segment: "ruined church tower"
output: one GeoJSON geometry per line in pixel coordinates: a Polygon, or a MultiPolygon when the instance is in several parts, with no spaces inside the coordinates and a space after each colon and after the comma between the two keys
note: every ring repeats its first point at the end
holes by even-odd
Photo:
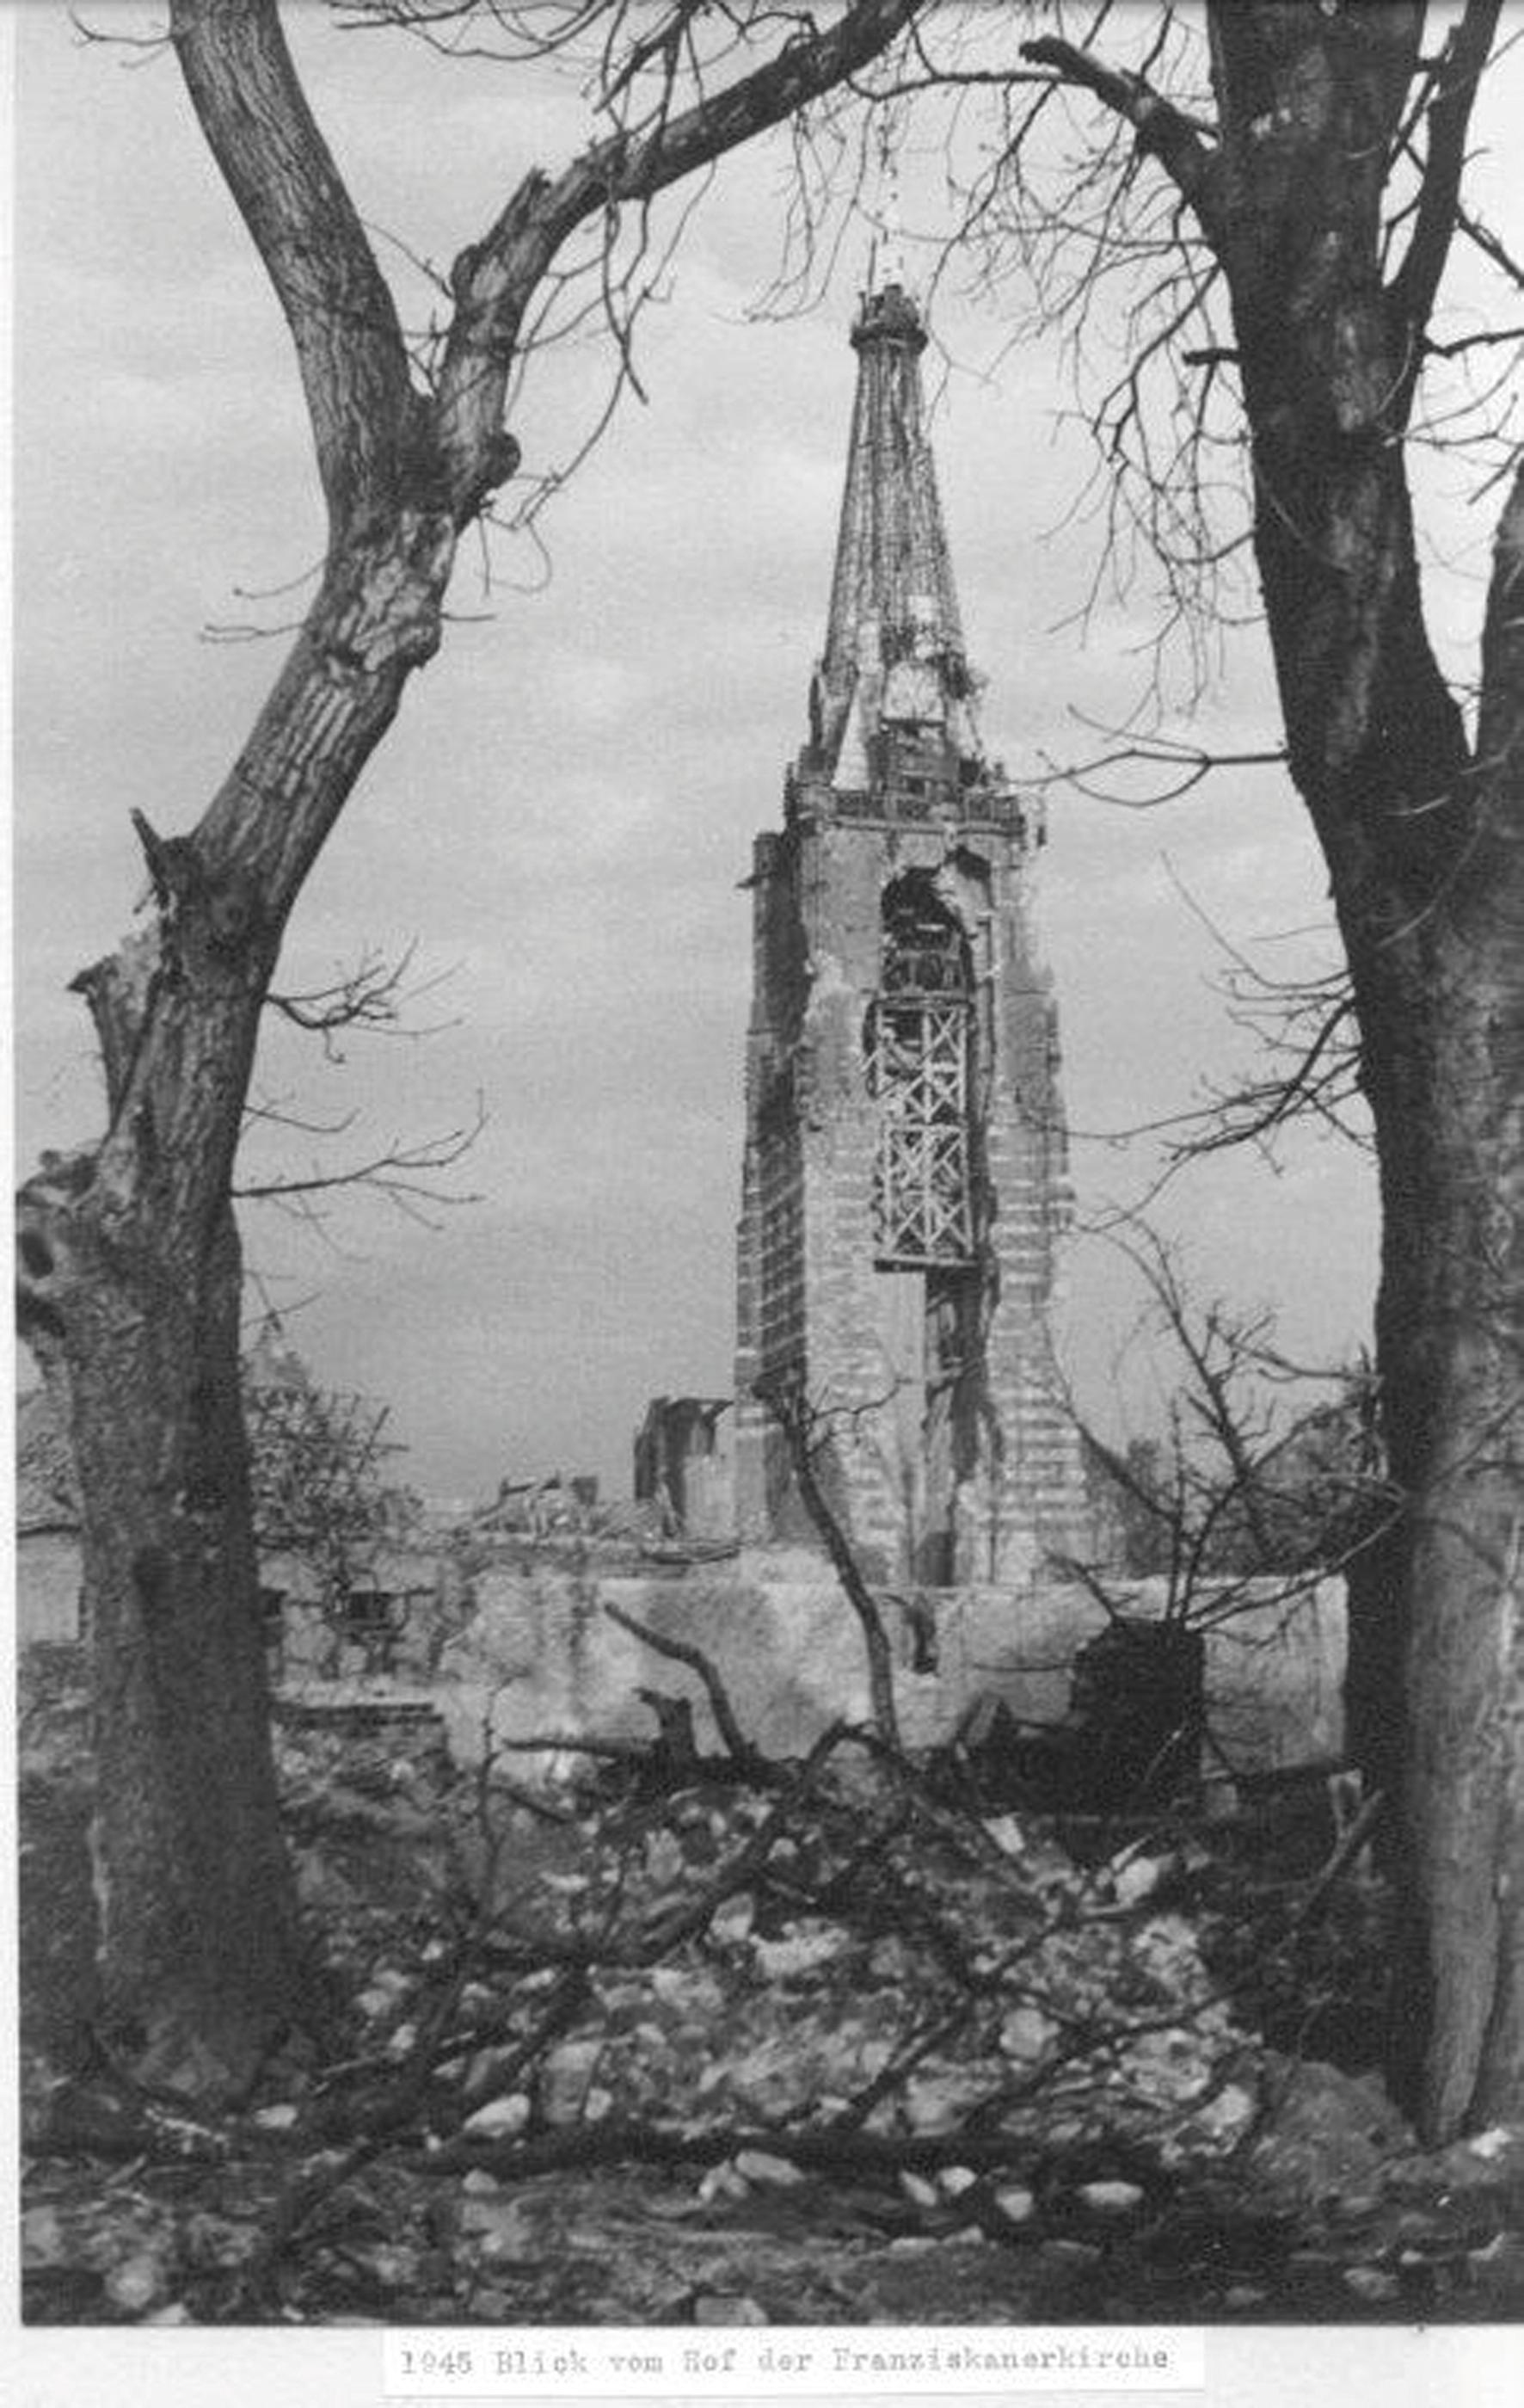
{"type": "Polygon", "coordinates": [[[858,378],[826,639],[810,694],[808,738],[786,781],[783,827],[755,841],[753,999],[747,1060],[747,1140],[738,1248],[737,1518],[746,1541],[810,1538],[782,1434],[754,1395],[759,1379],[804,1402],[822,1484],[871,1577],[933,1584],[1019,1581],[1077,1544],[1083,1507],[1079,1447],[1054,1370],[1047,1317],[1068,1198],[1054,1003],[1029,929],[1026,886],[1041,824],[983,752],[921,402],[922,321],[895,269],[865,296],[851,335],[858,378]]]}

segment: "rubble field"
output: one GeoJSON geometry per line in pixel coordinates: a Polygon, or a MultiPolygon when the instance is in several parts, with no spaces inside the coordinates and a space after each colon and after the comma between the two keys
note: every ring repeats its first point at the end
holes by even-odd
{"type": "Polygon", "coordinates": [[[1217,1825],[1179,1812],[1114,1829],[985,1811],[954,1782],[843,1728],[795,1765],[693,1767],[675,1786],[634,1758],[537,1785],[533,1750],[461,1775],[431,1736],[285,1725],[278,1748],[303,1899],[344,2006],[322,2042],[292,2042],[235,2106],[210,2116],[143,2096],[64,2036],[89,1961],[78,1858],[87,1804],[73,1753],[23,1746],[24,2128],[24,2313],[36,2323],[700,2323],[1497,2320],[1524,2313],[1524,2132],[1500,2129],[1423,2155],[1361,2058],[1378,2027],[1386,1923],[1379,1881],[1360,1859],[1320,1882],[1324,1849],[1243,1816],[1217,1825]]]}

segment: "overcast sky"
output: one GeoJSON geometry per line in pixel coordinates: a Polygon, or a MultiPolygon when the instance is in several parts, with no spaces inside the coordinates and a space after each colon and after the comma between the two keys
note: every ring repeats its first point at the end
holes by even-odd
{"type": "MultiPolygon", "coordinates": [[[[753,833],[776,823],[824,621],[855,363],[847,340],[862,247],[819,310],[781,323],[753,315],[774,257],[783,161],[764,149],[729,165],[688,231],[673,294],[641,337],[648,407],[632,405],[545,523],[548,578],[527,552],[504,551],[485,595],[468,545],[452,601],[462,614],[363,781],[297,912],[283,982],[307,984],[365,948],[414,945],[419,974],[450,973],[420,1014],[449,1025],[425,1041],[355,1040],[341,1069],[282,1045],[262,1082],[314,1120],[357,1113],[341,1154],[491,1116],[455,1183],[479,1196],[425,1229],[377,1207],[336,1198],[325,1247],[265,1207],[246,1217],[247,1253],[320,1377],[388,1401],[416,1484],[460,1496],[559,1466],[628,1487],[630,1431],[653,1393],[728,1391],[750,921],[745,879],[753,833]]],[[[129,810],[168,832],[192,824],[236,748],[279,658],[277,642],[208,643],[208,624],[280,622],[318,549],[320,517],[297,383],[275,303],[195,132],[172,62],[78,45],[61,10],[21,10],[19,149],[17,939],[19,1160],[93,1132],[98,1116],[88,1032],[68,978],[121,938],[142,886],[129,810]]],[[[1294,796],[1276,772],[1244,772],[1149,814],[1055,796],[1035,894],[1044,947],[1057,977],[1081,1214],[1146,1186],[1150,1154],[1092,1138],[1184,1107],[1248,1052],[1209,983],[1220,958],[1180,888],[1236,943],[1308,959],[1284,934],[1325,921],[1324,882],[1294,796]]],[[[1056,346],[1030,342],[990,375],[953,374],[939,395],[933,435],[970,650],[988,679],[985,732],[1018,776],[1077,749],[1072,711],[1116,719],[1136,696],[1151,624],[1147,581],[1078,634],[1070,622],[1093,569],[1093,526],[1061,524],[1085,459],[1058,423],[1070,400],[1056,346]]],[[[318,5],[289,11],[315,107],[371,224],[446,262],[530,164],[567,156],[580,122],[571,96],[517,68],[446,66],[406,41],[335,34],[318,5]]],[[[1323,1140],[1296,1146],[1279,1176],[1235,1159],[1178,1182],[1160,1205],[1213,1288],[1283,1306],[1291,1344],[1328,1356],[1364,1334],[1374,1268],[1368,1168],[1350,1148],[1323,1140]]],[[[588,347],[532,385],[515,424],[532,469],[563,460],[606,364],[588,347]]],[[[1200,706],[1203,739],[1235,749],[1275,741],[1275,716],[1256,634],[1200,706]]],[[[1092,1400],[1126,1313],[1117,1276],[1077,1248],[1071,1280],[1074,1364],[1092,1400]]],[[[992,362],[1008,327],[948,296],[935,324],[961,363],[992,362]]],[[[1474,556],[1448,608],[1461,636],[1480,611],[1474,556]]],[[[287,1158],[305,1171],[314,1141],[292,1136],[287,1158]]]]}

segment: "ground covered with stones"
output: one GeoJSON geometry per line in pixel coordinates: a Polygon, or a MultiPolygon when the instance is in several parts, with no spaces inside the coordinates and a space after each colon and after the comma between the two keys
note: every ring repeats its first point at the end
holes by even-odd
{"type": "Polygon", "coordinates": [[[830,1734],[804,1765],[697,1771],[672,1787],[624,1764],[592,1786],[528,1789],[525,1758],[462,1776],[430,1747],[288,1727],[281,1772],[305,1902],[347,2009],[322,2045],[292,2045],[236,2110],[202,2117],[134,2090],[105,2062],[63,2046],[62,1996],[85,1957],[65,1859],[87,1799],[61,1756],[23,1758],[23,1940],[52,2000],[34,1998],[25,2032],[24,2297],[33,2321],[658,2324],[1503,2319],[1524,2313],[1524,2132],[1500,2129],[1423,2156],[1362,2060],[1376,2028],[1385,1940],[1380,1885],[1358,1859],[1320,1887],[1322,1843],[1299,1849],[1260,1814],[1067,1829],[983,1802],[850,1730],[830,1734]]]}

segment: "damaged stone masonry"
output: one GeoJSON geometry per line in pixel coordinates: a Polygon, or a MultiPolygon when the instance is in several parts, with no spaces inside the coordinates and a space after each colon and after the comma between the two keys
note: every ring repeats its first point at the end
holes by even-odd
{"type": "Polygon", "coordinates": [[[784,829],[757,838],[754,869],[754,993],[747,1067],[747,1140],[738,1255],[736,1516],[744,1543],[809,1539],[782,1431],[756,1393],[784,1385],[808,1416],[824,1490],[870,1577],[936,1586],[1029,1579],[1045,1556],[1077,1553],[1085,1504],[1079,1440],[1055,1378],[1048,1317],[1069,1204],[1055,1005],[1030,931],[1027,882],[1042,821],[984,754],[922,407],[919,361],[927,337],[919,311],[892,270],[864,300],[853,332],[858,380],[824,653],[811,684],[808,739],[786,780],[784,829]]]}

